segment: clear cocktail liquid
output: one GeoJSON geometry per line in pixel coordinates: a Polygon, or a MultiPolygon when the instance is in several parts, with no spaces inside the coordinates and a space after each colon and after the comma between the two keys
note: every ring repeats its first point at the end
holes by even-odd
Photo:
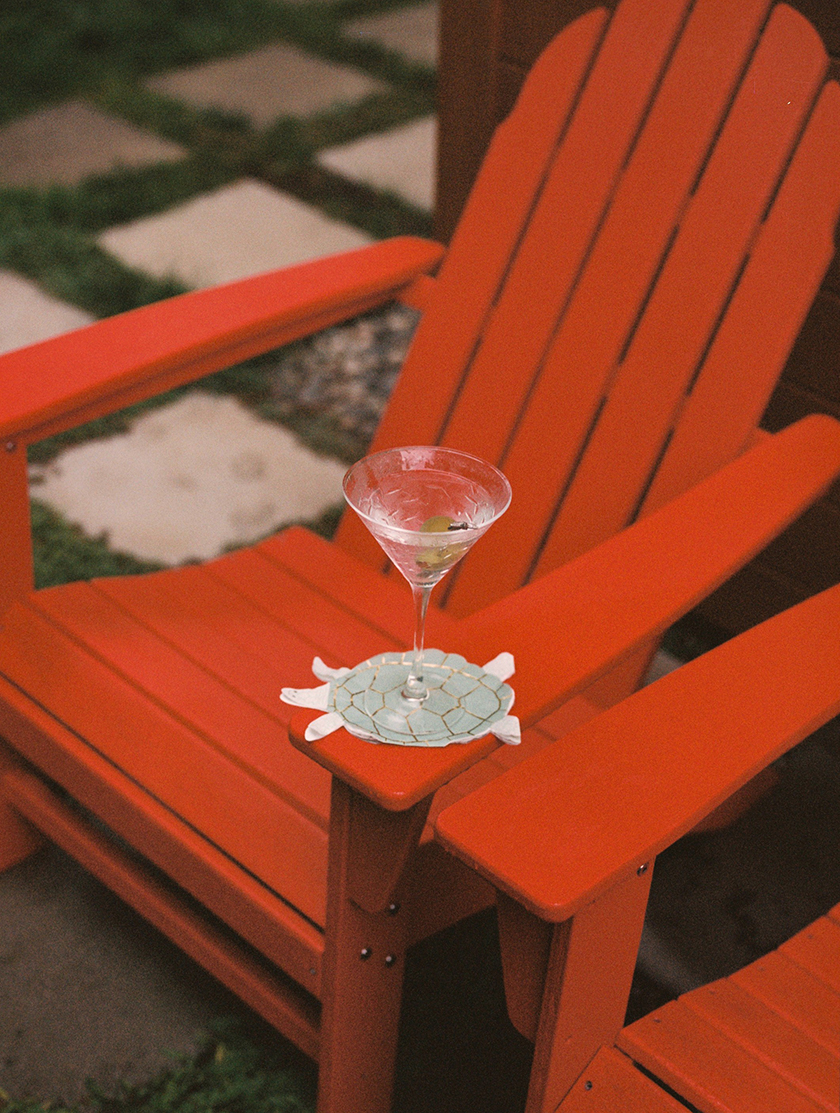
{"type": "Polygon", "coordinates": [[[385,552],[410,582],[432,584],[437,582],[469,549],[495,516],[485,487],[470,479],[451,473],[429,469],[418,469],[383,478],[361,508],[368,518],[370,527],[385,552]]]}

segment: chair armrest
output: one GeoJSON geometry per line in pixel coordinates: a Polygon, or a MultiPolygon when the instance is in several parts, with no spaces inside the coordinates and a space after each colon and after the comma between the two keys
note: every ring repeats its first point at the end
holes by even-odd
{"type": "Polygon", "coordinates": [[[155,303],[0,357],[0,440],[26,444],[82,423],[322,329],[382,303],[408,289],[411,283],[435,267],[444,252],[442,246],[419,238],[399,237],[363,248],[155,303]]]}
{"type": "Polygon", "coordinates": [[[298,711],[292,715],[289,731],[291,743],[357,791],[388,811],[403,811],[425,799],[466,769],[495,750],[499,744],[492,735],[467,743],[438,748],[404,747],[387,744],[378,745],[356,738],[343,729],[314,742],[305,741],[304,732],[309,724],[321,712],[298,711]]]}
{"type": "Polygon", "coordinates": [[[840,422],[816,413],[767,438],[725,467],[637,523],[565,565],[459,623],[454,650],[473,660],[489,659],[503,649],[513,653],[516,663],[516,711],[525,726],[533,723],[591,683],[652,636],[659,635],[747,563],[821,495],[840,473],[840,422]]]}
{"type": "MultiPolygon", "coordinates": [[[[595,549],[451,628],[449,649],[480,663],[507,649],[516,659],[515,710],[526,726],[574,695],[653,635],[659,634],[744,564],[814,500],[840,472],[840,423],[822,415],[813,415],[765,441],[704,482],[595,549]]],[[[291,719],[292,743],[346,782],[388,810],[403,810],[431,793],[498,746],[493,738],[434,750],[371,745],[341,731],[311,744],[302,737],[314,713],[302,712],[291,719]]]]}
{"type": "Polygon", "coordinates": [[[555,923],[566,919],[675,841],[771,762],[840,711],[840,584],[771,619],[664,677],[442,812],[436,822],[436,835],[446,848],[538,916],[555,923]]]}

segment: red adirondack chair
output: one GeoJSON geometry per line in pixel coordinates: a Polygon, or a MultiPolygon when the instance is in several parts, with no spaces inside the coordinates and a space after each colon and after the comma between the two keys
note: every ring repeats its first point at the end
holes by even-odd
{"type": "Polygon", "coordinates": [[[500,930],[511,1020],[536,1043],[527,1113],[679,1113],[687,1108],[705,1113],[814,1113],[837,1109],[840,1086],[840,904],[776,950],[736,974],[690,992],[622,1029],[655,857],[754,775],[840,711],[840,589],[839,585],[790,609],[647,687],[440,814],[436,830],[444,845],[498,887],[500,930]]]}
{"type": "Polygon", "coordinates": [[[408,238],[158,304],[0,359],[0,490],[4,553],[0,647],[0,732],[4,738],[0,856],[7,865],[27,851],[33,826],[64,846],[320,1063],[319,1108],[370,1113],[388,1107],[405,949],[413,942],[492,902],[493,890],[433,842],[428,816],[633,688],[660,633],[769,541],[826,488],[840,469],[837,423],[814,416],[745,452],[829,260],[840,201],[840,90],[826,79],[826,53],[806,20],[765,0],[625,0],[612,17],[595,10],[560,35],[537,64],[510,118],[500,127],[450,249],[408,238]],[[517,655],[517,699],[545,713],[515,753],[490,739],[434,751],[378,747],[339,733],[310,746],[277,697],[282,685],[308,686],[315,653],[333,666],[406,645],[412,618],[407,592],[381,570],[380,551],[353,519],[344,520],[332,545],[299,528],[201,566],[32,592],[25,446],[41,438],[341,320],[394,297],[425,311],[374,447],[440,441],[500,463],[514,486],[513,508],[461,565],[429,621],[429,639],[481,662],[507,648],[517,655]],[[129,855],[103,832],[102,823],[138,853],[129,855]],[[97,818],[93,824],[50,781],[97,818]]]}

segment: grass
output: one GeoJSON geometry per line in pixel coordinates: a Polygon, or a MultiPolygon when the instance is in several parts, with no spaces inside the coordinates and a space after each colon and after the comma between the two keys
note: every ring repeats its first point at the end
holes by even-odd
{"type": "Polygon", "coordinates": [[[78,1108],[87,1113],[311,1113],[314,1108],[314,1073],[294,1052],[281,1046],[279,1041],[253,1040],[234,1019],[221,1019],[204,1039],[195,1055],[179,1057],[150,1080],[138,1085],[123,1084],[111,1093],[89,1082],[87,1095],[80,1107],[36,1100],[4,1100],[0,1090],[0,1112],[5,1113],[75,1113],[78,1108]]]}
{"type": "Polygon", "coordinates": [[[46,103],[78,95],[93,96],[114,77],[133,83],[153,73],[242,51],[282,37],[331,60],[345,62],[376,73],[399,84],[434,85],[425,68],[410,64],[375,44],[348,38],[341,28],[347,18],[401,6],[400,2],[334,3],[299,5],[272,0],[157,0],[152,4],[136,0],[28,0],[27,5],[4,5],[0,13],[0,58],[5,78],[0,96],[0,120],[7,120],[46,103]]]}
{"type": "MultiPolygon", "coordinates": [[[[430,235],[430,216],[397,197],[344,180],[317,165],[321,149],[424,116],[434,111],[435,77],[433,70],[346,31],[347,20],[400,7],[417,0],[335,0],[306,4],[269,0],[60,0],[33,0],[25,5],[0,4],[0,62],[4,75],[0,96],[0,126],[36,109],[77,98],[185,148],[188,156],[178,161],[113,171],[73,185],[0,189],[0,266],[30,279],[52,295],[101,319],[183,292],[184,286],[134,270],[98,247],[96,236],[106,228],[152,215],[247,175],[284,191],[377,238],[406,233],[430,235]],[[285,41],[329,61],[355,67],[386,84],[388,90],[307,119],[279,118],[267,129],[252,128],[246,119],[215,110],[198,109],[148,90],[143,82],[149,75],[242,52],[275,41],[285,41]]],[[[42,586],[88,575],[109,575],[142,570],[149,566],[109,552],[105,540],[86,538],[37,501],[32,508],[37,583],[42,586]]],[[[277,411],[268,398],[272,363],[254,361],[205,383],[207,389],[230,392],[269,419],[282,421],[314,447],[350,460],[359,454],[360,440],[321,416],[277,411]]],[[[32,461],[41,461],[69,443],[124,430],[135,410],[82,429],[31,450],[32,461]]],[[[333,523],[327,519],[314,525],[327,532],[333,523]]]]}
{"type": "MultiPolygon", "coordinates": [[[[531,1044],[514,1030],[506,1014],[495,916],[488,912],[477,915],[412,948],[407,957],[405,1002],[401,1019],[393,1113],[454,1113],[475,1108],[487,1113],[507,1113],[523,1107],[532,1053],[531,1044]]],[[[0,1091],[0,1113],[315,1113],[316,1066],[258,1019],[239,1012],[215,1019],[194,1055],[175,1055],[168,1066],[142,1084],[122,1084],[107,1090],[89,1081],[82,1101],[68,1103],[55,1094],[50,1101],[9,1099],[0,1091]]]]}
{"type": "Polygon", "coordinates": [[[177,285],[137,274],[97,248],[93,237],[104,228],[156,213],[245,175],[285,190],[378,238],[403,233],[430,234],[430,216],[400,199],[347,183],[317,166],[316,155],[323,148],[429,114],[434,110],[435,76],[429,67],[409,62],[373,42],[346,34],[347,18],[403,6],[406,0],[343,0],[303,5],[271,0],[105,0],[34,0],[26,5],[0,8],[0,62],[4,76],[0,97],[0,124],[51,104],[77,97],[188,149],[183,161],[109,173],[72,187],[0,188],[0,264],[33,280],[58,297],[101,317],[125,311],[177,292],[177,285]],[[243,118],[195,108],[145,89],[143,79],[151,74],[240,52],[281,39],[332,62],[351,65],[388,84],[388,91],[307,119],[281,118],[266,130],[253,129],[243,118]]]}

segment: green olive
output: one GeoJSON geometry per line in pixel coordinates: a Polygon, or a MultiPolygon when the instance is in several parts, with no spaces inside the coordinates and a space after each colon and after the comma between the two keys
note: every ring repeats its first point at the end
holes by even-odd
{"type": "Polygon", "coordinates": [[[420,532],[429,533],[438,533],[447,532],[454,523],[452,518],[444,515],[439,515],[428,518],[420,527],[420,532]]]}

